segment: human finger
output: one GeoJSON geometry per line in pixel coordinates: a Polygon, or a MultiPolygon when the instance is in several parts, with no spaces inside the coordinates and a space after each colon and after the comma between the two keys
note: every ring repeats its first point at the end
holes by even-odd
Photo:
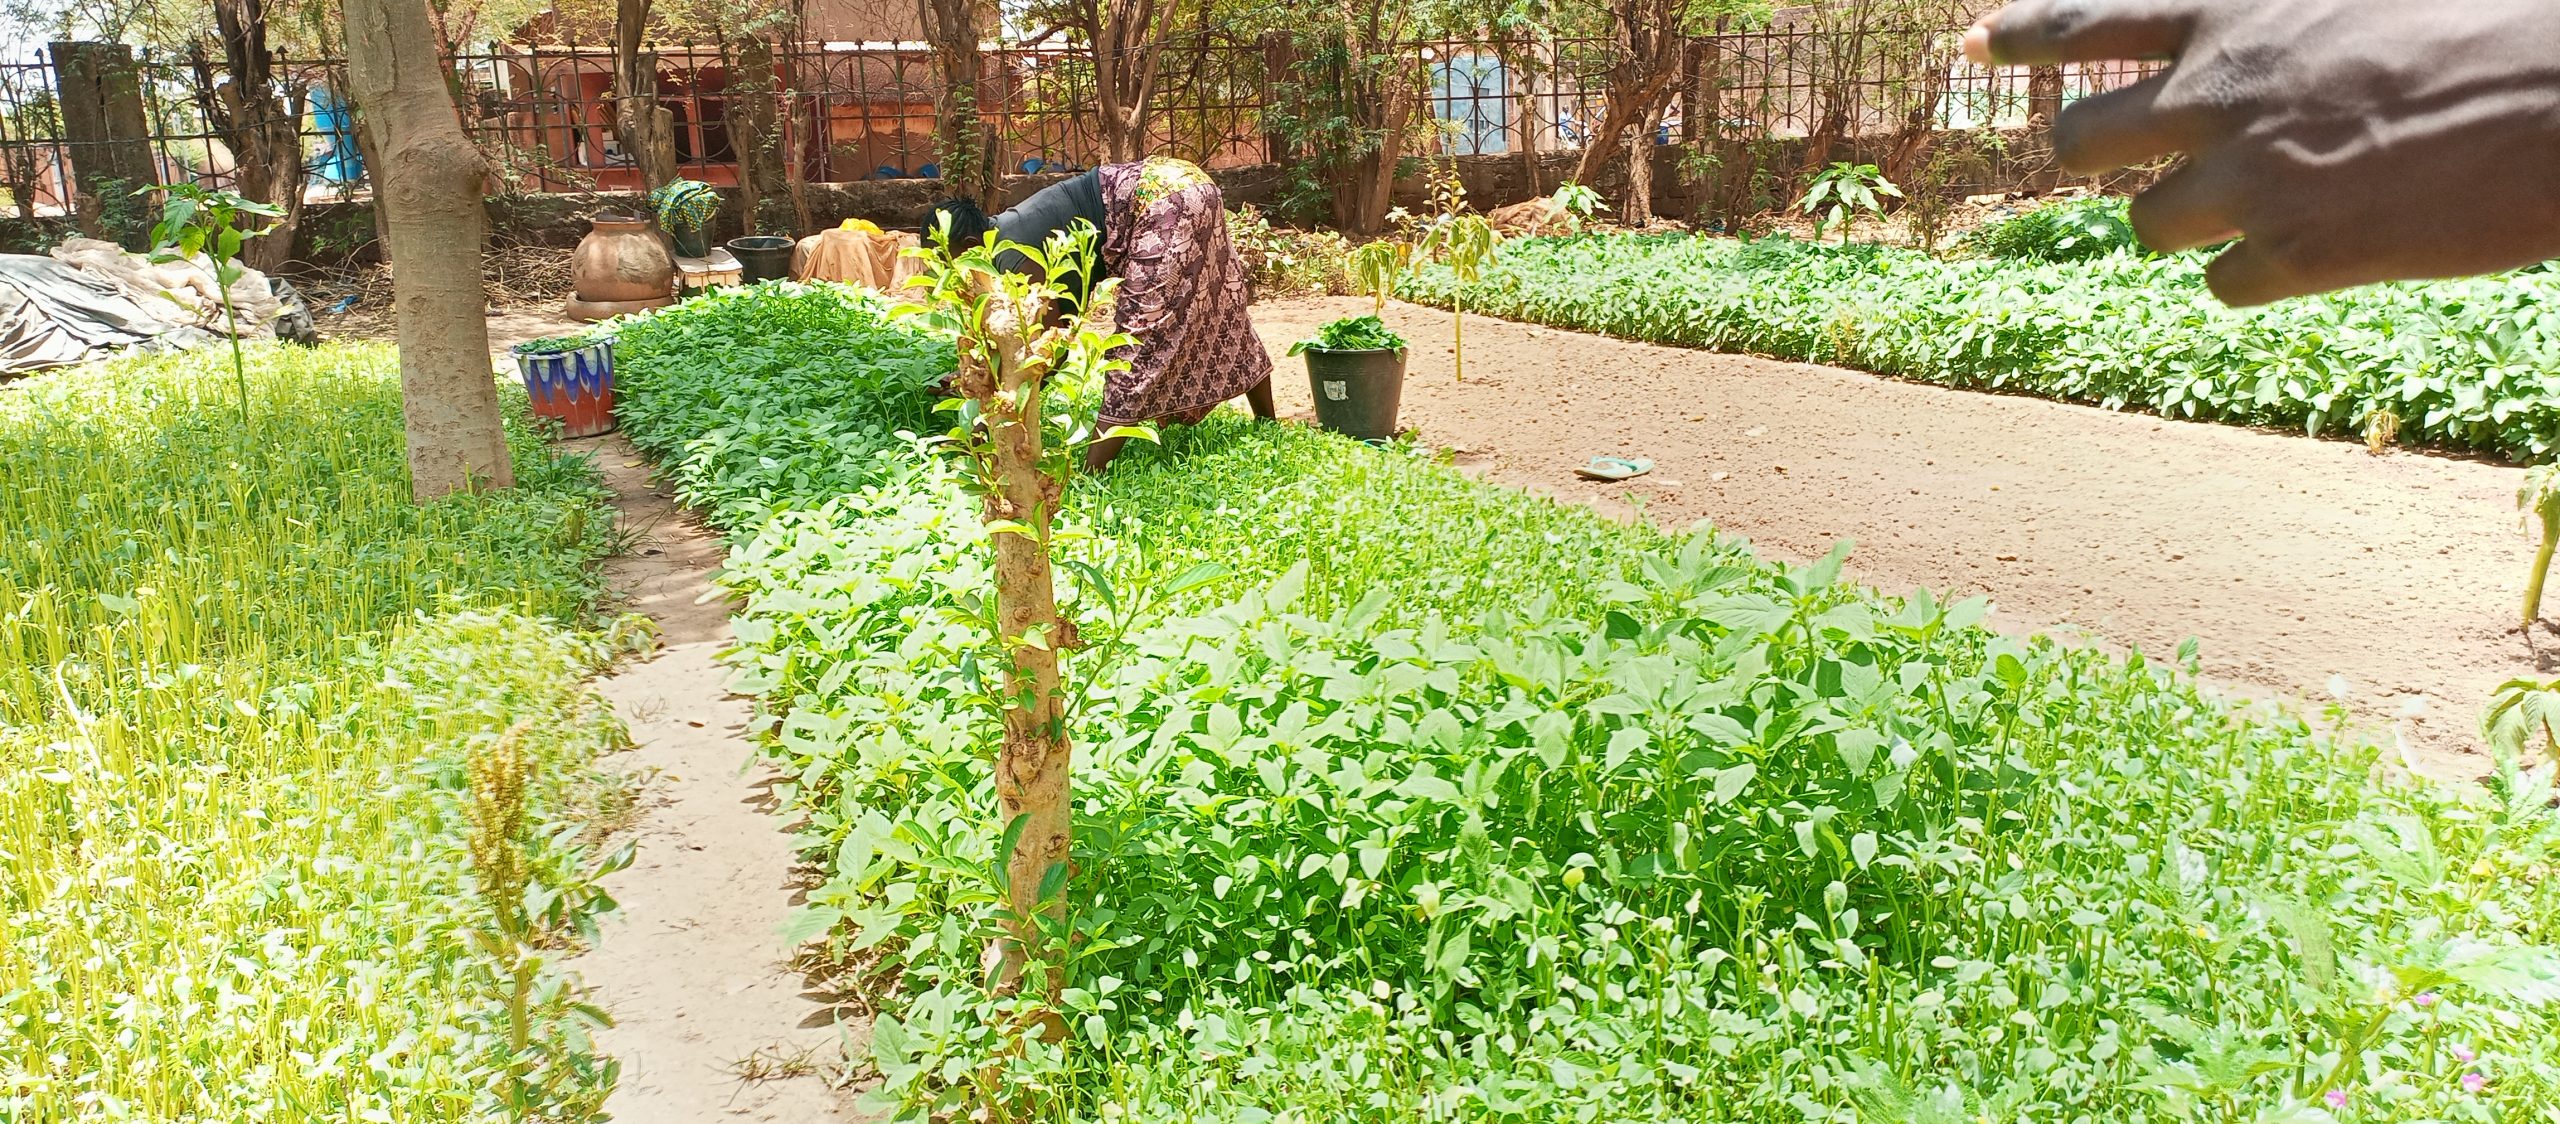
{"type": "Polygon", "coordinates": [[[2218,114],[2178,103],[2168,95],[2173,75],[2162,73],[2123,88],[2089,96],[2065,108],[2054,124],[2055,155],[2065,170],[2075,175],[2093,175],[2173,154],[2200,151],[2221,140],[2227,131],[2218,114]]]}
{"type": "Polygon", "coordinates": [[[2225,304],[2232,307],[2253,307],[2318,291],[2325,287],[2313,283],[2260,240],[2244,239],[2215,258],[2207,267],[2206,278],[2209,290],[2225,304]]]}
{"type": "Polygon", "coordinates": [[[1966,38],[1967,55],[1978,62],[2001,65],[2054,65],[2068,62],[2169,57],[2179,53],[2200,16],[2204,0],[2023,0],[1986,16],[1966,38]]]}
{"type": "Polygon", "coordinates": [[[2232,160],[2206,157],[2176,170],[2131,202],[2128,215],[2136,235],[2145,246],[2157,252],[2172,253],[2227,240],[2243,230],[2242,210],[2246,187],[2232,160]]]}

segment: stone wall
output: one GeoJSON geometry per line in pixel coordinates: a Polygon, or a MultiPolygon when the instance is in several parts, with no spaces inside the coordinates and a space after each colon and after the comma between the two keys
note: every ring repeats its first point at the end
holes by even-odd
{"type": "MultiPolygon", "coordinates": [[[[488,200],[493,241],[503,245],[573,248],[588,229],[588,216],[607,210],[642,212],[646,202],[639,191],[511,195],[488,200]]],[[[931,206],[945,196],[940,180],[902,179],[807,185],[805,190],[812,224],[819,229],[853,219],[866,219],[888,229],[909,230],[921,226],[931,206]]],[[[310,263],[335,264],[372,243],[373,221],[371,201],[315,205],[308,210],[298,237],[297,257],[310,263]]],[[[1216,173],[1231,203],[1267,203],[1279,180],[1277,168],[1253,167],[1216,173]]],[[[734,188],[721,188],[724,204],[715,221],[714,238],[721,241],[745,233],[742,202],[734,188]]],[[[1065,175],[1009,176],[1004,189],[1005,203],[1010,206],[1065,175]]],[[[792,223],[792,208],[787,194],[762,199],[766,232],[778,232],[792,223]]]]}
{"type": "MultiPolygon", "coordinates": [[[[1781,139],[1732,148],[1706,183],[1684,174],[1684,148],[1666,145],[1653,148],[1656,215],[1676,220],[1694,217],[1711,192],[1723,193],[1723,211],[1787,205],[1804,156],[1802,140],[1781,139]]],[[[638,211],[644,201],[636,191],[502,196],[488,201],[493,243],[503,246],[573,247],[588,229],[587,217],[601,210],[638,211]]],[[[914,229],[942,193],[938,180],[876,180],[806,187],[813,226],[826,227],[859,217],[892,229],[914,229]]],[[[2017,132],[1944,135],[1940,141],[1974,154],[1945,190],[1957,195],[2052,187],[2052,175],[2037,136],[2017,132]]],[[[336,266],[371,255],[374,231],[371,201],[315,204],[307,209],[297,239],[296,258],[316,266],[336,266]]],[[[1533,198],[1525,158],[1508,154],[1454,158],[1472,205],[1483,210],[1533,198]]],[[[1284,178],[1278,166],[1266,165],[1215,172],[1231,204],[1269,205],[1278,195],[1284,178]]],[[[0,250],[41,253],[71,229],[66,220],[0,218],[0,250]]],[[[1580,154],[1568,152],[1541,156],[1538,186],[1549,192],[1573,173],[1580,154]]],[[[1838,143],[1830,158],[1881,164],[1888,138],[1838,143]]],[[[1419,166],[1397,184],[1393,201],[1415,210],[1427,205],[1429,182],[1419,166]]],[[[722,240],[745,232],[735,189],[721,189],[727,200],[714,233],[722,240]]],[[[1016,202],[1062,176],[1009,176],[1005,188],[1006,203],[1016,202]]],[[[779,231],[793,222],[788,197],[768,197],[763,201],[766,231],[779,231]]],[[[1592,185],[1613,199],[1626,187],[1622,161],[1592,185]]],[[[2138,178],[2115,177],[2107,187],[2140,186],[2138,178]]]]}

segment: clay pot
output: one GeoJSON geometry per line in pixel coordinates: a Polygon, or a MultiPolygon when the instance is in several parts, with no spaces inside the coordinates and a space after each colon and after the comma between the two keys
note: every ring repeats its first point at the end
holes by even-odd
{"type": "Polygon", "coordinates": [[[645,218],[612,212],[601,212],[591,217],[592,229],[581,241],[573,254],[573,276],[576,298],[589,303],[666,302],[671,296],[676,267],[663,239],[645,218]]]}

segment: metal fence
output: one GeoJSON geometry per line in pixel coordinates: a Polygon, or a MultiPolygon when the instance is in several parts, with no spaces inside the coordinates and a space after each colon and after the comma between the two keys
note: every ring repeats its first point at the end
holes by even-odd
{"type": "MultiPolygon", "coordinates": [[[[1658,139],[1867,135],[1916,128],[1941,130],[2024,124],[2037,92],[2025,68],[1982,68],[1959,61],[1959,28],[1789,28],[1717,34],[1694,39],[1680,93],[1659,124],[1658,139]]],[[[678,161],[686,177],[734,184],[742,161],[734,114],[769,82],[778,112],[772,144],[813,183],[938,175],[933,139],[938,76],[920,44],[799,44],[775,53],[771,75],[747,74],[738,43],[658,47],[658,95],[675,120],[678,161]]],[[[1611,45],[1599,38],[1486,42],[1443,38],[1396,51],[1428,120],[1416,147],[1438,155],[1579,149],[1603,115],[1611,45]]],[[[611,52],[597,47],[516,47],[459,54],[450,60],[466,126],[516,191],[605,190],[637,186],[638,174],[614,138],[611,52]]],[[[1286,54],[1270,43],[1194,34],[1165,50],[1147,146],[1218,168],[1263,163],[1274,155],[1268,111],[1289,94],[1286,54]]],[[[1006,47],[987,50],[983,113],[1006,170],[1078,168],[1104,159],[1090,58],[1072,47],[1006,47]]],[[[51,61],[0,64],[0,185],[19,214],[60,214],[71,202],[69,169],[79,158],[63,137],[51,61]]],[[[189,56],[145,53],[139,60],[153,156],[165,183],[185,177],[220,187],[234,181],[230,153],[206,122],[208,69],[189,56]]],[[[338,59],[278,60],[275,73],[304,93],[299,122],[310,163],[309,197],[332,199],[364,190],[363,161],[349,121],[332,94],[345,73],[338,59]]],[[[2147,66],[2067,67],[2047,97],[2065,102],[2135,80],[2147,66]]]]}

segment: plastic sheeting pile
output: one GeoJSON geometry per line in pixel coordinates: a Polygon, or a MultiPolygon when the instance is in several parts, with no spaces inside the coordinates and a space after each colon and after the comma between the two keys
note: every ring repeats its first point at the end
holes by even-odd
{"type": "MultiPolygon", "coordinates": [[[[158,264],[106,241],[76,238],[65,241],[48,256],[0,255],[0,375],[73,363],[129,347],[188,348],[216,338],[229,328],[211,262],[204,258],[158,264]]],[[[231,295],[242,337],[271,337],[282,305],[266,276],[249,270],[232,286],[231,295]]]]}

